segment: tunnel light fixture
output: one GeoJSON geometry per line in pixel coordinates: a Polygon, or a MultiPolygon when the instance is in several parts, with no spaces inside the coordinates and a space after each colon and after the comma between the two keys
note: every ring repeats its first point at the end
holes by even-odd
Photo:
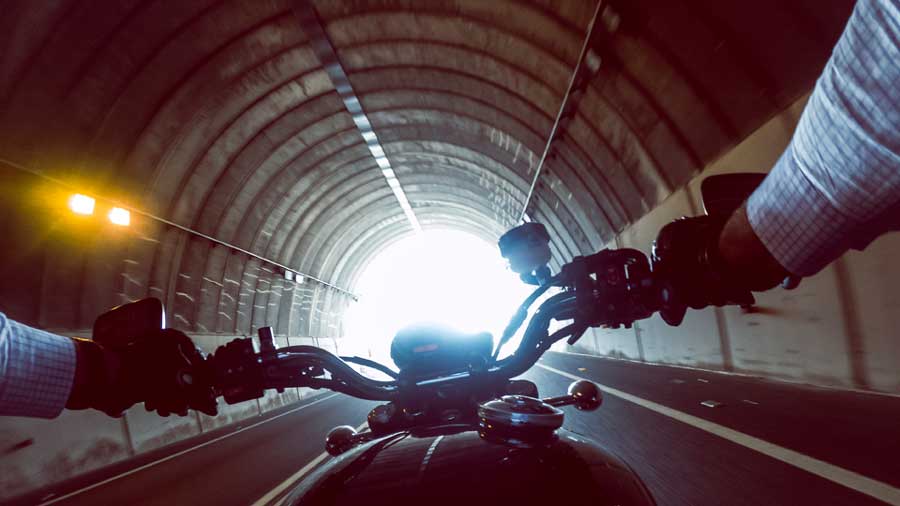
{"type": "MultiPolygon", "coordinates": [[[[52,177],[37,169],[8,160],[0,159],[0,163],[23,173],[39,178],[48,185],[53,187],[46,192],[47,204],[59,213],[64,213],[63,202],[72,213],[93,215],[94,211],[103,211],[116,201],[100,195],[101,209],[97,208],[97,199],[77,192],[81,189],[62,180],[52,177]]],[[[287,269],[287,267],[274,260],[270,259],[231,243],[137,208],[128,209],[120,207],[118,211],[110,210],[107,215],[112,214],[115,220],[123,222],[126,216],[129,226],[131,211],[142,217],[138,224],[143,224],[145,219],[187,234],[191,237],[200,238],[213,244],[225,247],[233,254],[242,254],[254,259],[287,269]]],[[[359,301],[359,295],[314,276],[308,276],[312,284],[331,288],[355,301],[359,301]]],[[[293,270],[296,284],[306,283],[306,276],[293,270]]],[[[159,242],[154,238],[142,235],[138,238],[144,241],[159,242]]],[[[126,264],[133,261],[125,259],[126,264]]],[[[103,219],[99,215],[96,219],[103,219]]]]}
{"type": "Polygon", "coordinates": [[[391,169],[383,169],[382,171],[385,178],[389,179],[393,178],[397,178],[395,172],[391,169]]]}
{"type": "Polygon", "coordinates": [[[118,207],[113,207],[109,212],[107,216],[110,222],[116,225],[121,226],[130,226],[130,213],[128,210],[118,207]]]}
{"type": "Polygon", "coordinates": [[[345,86],[341,86],[338,90],[339,95],[342,92],[349,95],[345,100],[345,105],[351,114],[364,117],[366,116],[363,113],[361,104],[358,98],[354,95],[352,95],[353,91],[350,87],[349,83],[345,86]]]}
{"type": "Polygon", "coordinates": [[[71,211],[76,214],[88,216],[93,214],[96,202],[94,198],[81,194],[74,194],[69,197],[68,206],[71,211]]]}
{"type": "Polygon", "coordinates": [[[335,48],[319,19],[318,14],[311,2],[294,2],[294,12],[310,40],[310,44],[313,50],[351,117],[368,149],[385,176],[413,229],[417,233],[422,233],[422,228],[410,206],[399,182],[393,172],[385,172],[391,169],[391,165],[367,115],[360,98],[356,93],[342,64],[335,48]]]}
{"type": "Polygon", "coordinates": [[[293,272],[289,270],[285,270],[284,275],[284,279],[288,280],[289,281],[293,281],[294,277],[294,273],[293,272]]]}
{"type": "Polygon", "coordinates": [[[381,169],[384,170],[392,168],[389,162],[386,157],[376,157],[376,162],[381,169]]]}

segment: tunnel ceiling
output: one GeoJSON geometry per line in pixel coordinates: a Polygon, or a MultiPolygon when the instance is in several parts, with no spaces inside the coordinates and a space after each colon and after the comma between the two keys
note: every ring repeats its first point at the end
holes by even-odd
{"type": "MultiPolygon", "coordinates": [[[[0,28],[0,157],[67,181],[104,188],[108,194],[141,209],[343,287],[351,287],[366,259],[413,229],[334,82],[335,69],[344,73],[422,228],[450,227],[469,231],[491,241],[517,222],[581,54],[596,5],[589,1],[314,1],[174,1],[6,2],[0,28]],[[323,66],[323,48],[332,50],[338,59],[323,66]]],[[[654,207],[704,166],[811,88],[851,10],[850,1],[632,1],[603,2],[587,46],[581,74],[574,85],[530,202],[529,215],[550,227],[556,261],[603,247],[616,233],[654,207]]]]}

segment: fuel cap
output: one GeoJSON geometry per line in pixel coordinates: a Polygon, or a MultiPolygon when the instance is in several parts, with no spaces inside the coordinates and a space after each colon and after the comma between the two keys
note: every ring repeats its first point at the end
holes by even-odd
{"type": "Polygon", "coordinates": [[[554,431],[562,426],[565,414],[560,410],[538,399],[522,395],[506,395],[497,400],[487,402],[479,406],[478,413],[482,427],[486,429],[533,429],[547,431],[554,431]]]}

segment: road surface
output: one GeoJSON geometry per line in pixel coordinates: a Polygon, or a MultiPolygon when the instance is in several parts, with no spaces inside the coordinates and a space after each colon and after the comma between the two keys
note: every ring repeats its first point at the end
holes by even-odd
{"type": "MultiPolygon", "coordinates": [[[[681,368],[649,365],[569,354],[549,353],[525,376],[537,382],[543,396],[561,395],[573,378],[586,378],[600,383],[606,391],[603,407],[592,413],[582,413],[568,407],[565,427],[593,438],[628,462],[647,484],[660,505],[841,505],[900,504],[900,419],[900,398],[896,397],[831,390],[681,368]]],[[[233,428],[147,455],[140,460],[110,468],[29,498],[23,503],[67,506],[107,504],[161,505],[186,504],[228,506],[253,506],[322,454],[324,435],[335,425],[359,426],[374,403],[328,394],[248,422],[236,433],[233,428]]]]}

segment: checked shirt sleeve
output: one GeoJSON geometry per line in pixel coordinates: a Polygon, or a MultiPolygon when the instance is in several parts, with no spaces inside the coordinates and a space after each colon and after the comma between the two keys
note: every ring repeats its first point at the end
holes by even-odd
{"type": "Polygon", "coordinates": [[[751,226],[773,256],[789,271],[805,277],[816,273],[851,247],[861,249],[877,236],[900,226],[900,0],[860,0],[812,93],[790,144],[761,186],[747,201],[747,211],[751,226]]]}
{"type": "Polygon", "coordinates": [[[58,416],[65,406],[72,388],[76,363],[75,345],[71,339],[29,327],[9,319],[0,312],[0,415],[51,418],[58,416]]]}

